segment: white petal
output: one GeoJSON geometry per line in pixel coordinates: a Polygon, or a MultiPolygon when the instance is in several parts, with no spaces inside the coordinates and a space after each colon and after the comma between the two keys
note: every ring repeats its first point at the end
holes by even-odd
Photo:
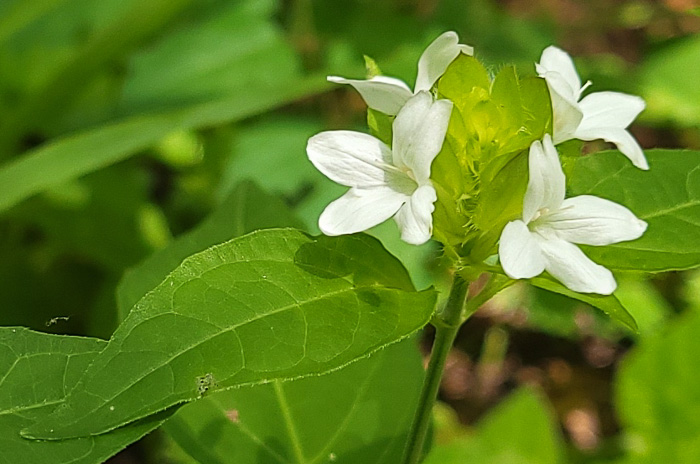
{"type": "Polygon", "coordinates": [[[578,129],[575,134],[576,138],[588,141],[598,139],[602,139],[608,142],[615,144],[620,152],[632,161],[633,164],[638,168],[645,170],[649,169],[644,153],[638,143],[630,133],[624,129],[612,127],[600,127],[584,130],[578,129]]]}
{"type": "Polygon", "coordinates": [[[387,184],[387,166],[391,164],[391,149],[379,140],[367,134],[350,131],[326,131],[318,134],[310,138],[307,145],[307,155],[316,168],[332,180],[343,185],[351,187],[375,187],[387,184]]]}
{"type": "Polygon", "coordinates": [[[406,167],[412,171],[419,185],[427,183],[430,176],[430,168],[434,159],[440,151],[444,141],[452,109],[452,102],[448,100],[441,100],[433,101],[433,97],[427,92],[423,91],[411,98],[400,111],[393,124],[393,141],[392,145],[393,157],[393,164],[400,168],[406,167]]]}
{"type": "Polygon", "coordinates": [[[384,76],[376,76],[368,80],[359,80],[347,79],[335,76],[327,76],[328,81],[343,84],[348,84],[352,86],[360,93],[367,105],[371,108],[389,115],[395,115],[413,94],[409,87],[402,81],[398,79],[384,76]]]}
{"type": "Polygon", "coordinates": [[[524,222],[517,220],[508,223],[503,230],[499,243],[499,258],[502,266],[506,274],[510,277],[514,279],[530,278],[538,275],[544,271],[545,267],[545,261],[539,246],[536,240],[524,222]]]}
{"type": "Polygon", "coordinates": [[[409,197],[388,187],[381,187],[370,189],[362,189],[352,188],[345,194],[328,205],[319,218],[319,227],[324,234],[333,236],[354,233],[364,231],[392,217],[404,203],[408,201],[409,197]]]}
{"type": "Polygon", "coordinates": [[[546,72],[555,72],[561,75],[571,89],[577,100],[581,89],[581,82],[572,59],[566,52],[554,46],[549,46],[543,52],[539,63],[536,64],[536,68],[539,75],[543,77],[546,72]]]}
{"type": "Polygon", "coordinates": [[[601,246],[639,238],[647,228],[647,223],[639,219],[628,209],[621,205],[602,198],[586,195],[565,199],[561,206],[561,209],[547,216],[547,222],[546,226],[556,231],[557,236],[569,242],[580,244],[601,246]]]}
{"type": "Polygon", "coordinates": [[[582,293],[596,293],[606,295],[610,294],[616,289],[616,283],[612,274],[608,269],[593,262],[575,245],[564,240],[553,237],[544,238],[537,236],[538,242],[546,261],[545,269],[554,277],[560,281],[571,290],[582,293]]]}
{"type": "Polygon", "coordinates": [[[578,101],[578,93],[575,87],[572,87],[571,83],[561,74],[555,71],[548,71],[548,72],[541,74],[540,77],[544,78],[551,93],[555,94],[567,102],[572,105],[577,105],[578,101]]]}
{"type": "Polygon", "coordinates": [[[564,199],[565,193],[565,178],[557,152],[548,133],[542,142],[536,141],[531,144],[529,155],[529,180],[524,199],[523,214],[523,220],[528,224],[540,209],[546,208],[550,210],[557,210],[564,199]]]}
{"type": "Polygon", "coordinates": [[[473,55],[473,48],[468,46],[459,44],[459,39],[455,32],[450,31],[444,33],[434,40],[425,50],[421,56],[418,63],[418,71],[415,89],[416,93],[423,90],[430,90],[433,85],[440,76],[445,72],[447,68],[460,53],[464,53],[469,55],[473,55]]]}
{"type": "Polygon", "coordinates": [[[580,125],[581,130],[585,130],[602,127],[608,127],[625,128],[645,109],[645,103],[643,99],[636,96],[615,92],[597,92],[588,95],[580,101],[580,107],[584,115],[580,125]]]}
{"type": "Polygon", "coordinates": [[[416,190],[410,198],[408,202],[404,204],[394,218],[401,232],[401,237],[405,242],[415,245],[419,245],[428,241],[432,235],[432,213],[435,209],[433,204],[437,199],[437,195],[433,187],[429,185],[423,185],[416,190]]]}
{"type": "MultiPolygon", "coordinates": [[[[557,88],[556,83],[561,80],[561,75],[554,73],[548,73],[546,78],[551,99],[553,118],[553,133],[554,143],[558,144],[571,139],[575,137],[575,132],[583,119],[584,115],[578,104],[574,95],[563,93],[563,91],[557,88]]],[[[566,86],[560,85],[560,89],[566,86]]]]}

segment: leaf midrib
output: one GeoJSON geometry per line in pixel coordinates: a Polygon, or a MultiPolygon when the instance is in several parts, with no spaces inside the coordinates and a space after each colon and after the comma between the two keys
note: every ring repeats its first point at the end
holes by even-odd
{"type": "MultiPolygon", "coordinates": [[[[355,286],[324,294],[317,297],[290,305],[286,305],[271,312],[263,314],[221,330],[213,335],[204,338],[178,352],[163,362],[143,373],[139,380],[129,385],[129,387],[120,390],[108,398],[99,397],[105,401],[97,407],[90,410],[86,413],[81,415],[78,419],[62,426],[65,427],[78,423],[87,416],[93,413],[127,391],[132,387],[145,379],[148,375],[165,366],[170,364],[173,360],[199,346],[224,333],[232,331],[242,326],[291,309],[297,307],[319,301],[349,292],[353,293],[359,289],[382,289],[387,290],[385,287],[375,284],[363,286],[355,286]]],[[[135,416],[115,425],[107,426],[107,428],[91,434],[97,434],[106,433],[116,428],[147,416],[150,414],[135,416]]],[[[171,312],[159,314],[141,321],[136,325],[132,327],[132,329],[145,322],[166,314],[174,314],[178,316],[190,317],[171,312]]],[[[242,366],[240,370],[223,380],[222,383],[227,381],[236,376],[246,366],[242,366]]],[[[189,401],[194,398],[191,395],[181,400],[189,401]]],[[[232,385],[228,385],[220,389],[225,389],[232,388],[232,385]]],[[[55,436],[46,438],[58,439],[55,436]]],[[[387,289],[395,291],[403,291],[395,289],[387,289]]],[[[59,434],[61,429],[57,427],[59,434]]],[[[62,438],[73,437],[71,435],[62,438]]],[[[89,389],[84,392],[90,393],[89,389]]],[[[83,380],[79,384],[84,384],[83,380]]],[[[109,358],[113,360],[113,356],[109,358]]]]}

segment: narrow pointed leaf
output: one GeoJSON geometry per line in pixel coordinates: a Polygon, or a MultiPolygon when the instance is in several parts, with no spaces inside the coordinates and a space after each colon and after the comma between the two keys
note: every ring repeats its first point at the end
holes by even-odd
{"type": "Polygon", "coordinates": [[[196,104],[189,107],[149,115],[135,116],[56,140],[0,167],[0,211],[4,211],[28,197],[76,178],[87,173],[100,169],[130,157],[152,145],[174,131],[214,125],[237,120],[263,112],[288,101],[321,91],[329,85],[319,77],[294,82],[275,89],[262,89],[258,92],[247,93],[196,104]]]}
{"type": "Polygon", "coordinates": [[[52,416],[25,431],[27,437],[58,439],[104,433],[174,405],[195,399],[210,391],[324,373],[341,367],[378,349],[406,337],[425,325],[431,317],[436,297],[435,291],[413,292],[408,274],[398,260],[386,252],[378,241],[364,235],[314,239],[292,229],[273,229],[253,233],[191,256],[164,281],[137,304],[58,411],[52,416]]]}
{"type": "Polygon", "coordinates": [[[626,326],[634,332],[638,330],[637,324],[634,318],[614,295],[585,294],[574,292],[558,282],[545,277],[539,277],[531,280],[531,283],[537,287],[581,301],[601,310],[612,318],[626,326]]]}

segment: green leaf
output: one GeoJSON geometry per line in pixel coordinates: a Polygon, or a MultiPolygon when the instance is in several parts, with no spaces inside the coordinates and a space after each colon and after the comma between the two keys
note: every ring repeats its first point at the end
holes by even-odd
{"type": "Polygon", "coordinates": [[[299,226],[299,221],[295,219],[281,200],[262,191],[253,182],[243,182],[237,185],[217,209],[193,230],[176,239],[165,248],[157,251],[137,266],[127,271],[120,282],[117,291],[119,312],[123,319],[137,302],[149,291],[154,288],[187,257],[195,253],[200,252],[211,246],[256,230],[274,227],[292,227],[299,226]]]}
{"type": "Polygon", "coordinates": [[[38,19],[29,30],[38,42],[30,45],[46,50],[56,47],[41,32],[54,27],[72,29],[68,35],[73,45],[65,48],[57,59],[48,54],[45,64],[38,60],[32,63],[35,73],[39,75],[39,80],[15,109],[0,138],[3,144],[12,146],[14,141],[7,144],[5,140],[20,137],[31,131],[44,130],[62,119],[67,107],[92,79],[112,63],[119,63],[127,53],[141,42],[152,38],[194,2],[190,0],[157,0],[150,2],[146,8],[141,2],[132,0],[112,2],[64,2],[56,13],[38,19]],[[83,36],[84,40],[75,40],[75,36],[83,36]],[[79,18],[84,18],[82,24],[79,18]]]}
{"type": "Polygon", "coordinates": [[[0,212],[37,193],[62,184],[77,177],[123,160],[150,146],[174,131],[220,124],[245,118],[271,109],[291,100],[323,90],[329,85],[320,76],[290,83],[284,83],[275,88],[243,93],[235,96],[193,105],[187,108],[157,114],[137,116],[54,141],[0,167],[0,212]]]}
{"type": "Polygon", "coordinates": [[[257,0],[245,0],[234,2],[220,2],[217,7],[206,9],[203,18],[190,22],[187,27],[178,29],[162,37],[151,46],[136,53],[130,60],[130,72],[125,82],[120,103],[120,111],[134,112],[180,106],[184,103],[207,101],[263,88],[274,89],[284,82],[292,82],[300,79],[300,63],[290,43],[286,40],[276,23],[270,20],[275,8],[274,2],[257,0]]]}
{"type": "Polygon", "coordinates": [[[269,192],[280,193],[292,199],[303,197],[303,193],[320,179],[326,179],[308,160],[305,150],[306,144],[309,138],[324,129],[323,123],[294,116],[286,117],[262,118],[253,124],[241,125],[237,130],[235,141],[230,148],[232,155],[227,162],[219,190],[221,192],[227,192],[240,182],[247,179],[253,179],[264,189],[269,192]],[[272,165],[276,169],[269,169],[272,165]]]}
{"type": "Polygon", "coordinates": [[[280,382],[218,393],[186,406],[165,424],[165,429],[183,449],[200,462],[223,464],[290,463],[320,464],[329,462],[353,464],[360,463],[385,464],[399,463],[423,376],[421,360],[414,340],[407,340],[380,351],[372,356],[325,376],[307,378],[285,383],[280,382]],[[209,430],[217,430],[217,434],[209,434],[209,430]]]}
{"type": "Polygon", "coordinates": [[[435,446],[423,464],[459,464],[464,463],[497,464],[556,464],[562,462],[563,452],[562,439],[550,408],[543,400],[540,395],[529,389],[523,388],[510,396],[484,419],[480,422],[474,435],[456,439],[452,442],[444,445],[435,446]]]}
{"type": "Polygon", "coordinates": [[[61,463],[84,464],[100,463],[160,425],[165,418],[162,414],[97,437],[89,437],[57,442],[35,441],[25,439],[20,436],[20,430],[40,422],[63,403],[66,393],[73,388],[86,368],[107,343],[99,339],[50,335],[14,327],[1,327],[0,332],[0,420],[0,461],[4,464],[50,464],[61,463]]]}
{"type": "Polygon", "coordinates": [[[673,323],[664,332],[641,338],[638,345],[623,361],[616,386],[617,410],[626,435],[630,458],[629,462],[640,463],[655,463],[668,462],[687,463],[700,462],[700,373],[696,367],[697,360],[696,355],[700,349],[700,313],[689,312],[673,323]]]}
{"type": "Polygon", "coordinates": [[[642,64],[639,71],[640,92],[644,97],[647,103],[647,108],[642,117],[661,122],[671,121],[684,126],[700,126],[700,88],[697,84],[697,70],[688,66],[700,62],[700,37],[696,34],[680,40],[675,41],[670,45],[650,55],[642,64]]]}
{"type": "Polygon", "coordinates": [[[50,439],[57,439],[103,433],[171,406],[198,398],[209,391],[323,373],[339,368],[372,352],[408,336],[426,324],[432,315],[436,298],[436,291],[411,292],[412,284],[400,262],[384,250],[379,242],[365,235],[311,238],[296,230],[275,229],[256,232],[212,248],[188,258],[162,283],[138,303],[68,397],[65,406],[49,418],[26,431],[27,436],[50,439]]]}
{"type": "Polygon", "coordinates": [[[604,152],[581,158],[576,162],[569,181],[570,195],[591,194],[612,200],[627,207],[648,223],[648,229],[640,239],[601,247],[582,246],[586,254],[597,263],[614,270],[654,272],[694,268],[700,266],[700,213],[700,151],[662,150],[647,150],[646,154],[650,167],[648,171],[639,170],[617,151],[604,152]]]}
{"type": "Polygon", "coordinates": [[[38,18],[50,12],[58,5],[68,0],[40,0],[26,1],[16,0],[14,1],[9,1],[4,5],[0,11],[0,44],[5,41],[18,31],[38,18]]]}
{"type": "Polygon", "coordinates": [[[122,272],[125,267],[132,266],[150,252],[156,245],[148,242],[143,219],[149,210],[153,216],[154,228],[167,231],[167,225],[158,226],[158,216],[160,212],[148,199],[149,187],[140,167],[132,165],[117,165],[111,169],[94,172],[82,178],[48,191],[27,201],[7,214],[11,217],[40,230],[48,242],[58,244],[64,251],[118,273],[122,272]]]}
{"type": "Polygon", "coordinates": [[[627,326],[621,326],[619,322],[611,318],[597,308],[578,300],[531,285],[525,287],[525,299],[527,306],[527,325],[536,330],[557,337],[568,338],[578,343],[590,333],[594,333],[598,336],[615,342],[624,336],[634,335],[627,326]],[[586,321],[585,330],[581,326],[581,319],[586,321]]]}
{"type": "Polygon", "coordinates": [[[607,315],[623,324],[635,332],[638,330],[637,324],[634,318],[619,301],[615,295],[582,294],[573,291],[556,281],[543,277],[539,277],[530,280],[531,283],[537,287],[581,301],[599,309],[606,313],[607,315]]]}

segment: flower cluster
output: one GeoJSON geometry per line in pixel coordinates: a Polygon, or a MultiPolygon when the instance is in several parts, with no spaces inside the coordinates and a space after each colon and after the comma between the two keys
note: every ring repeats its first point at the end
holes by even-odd
{"type": "MultiPolygon", "coordinates": [[[[565,198],[565,177],[555,145],[572,139],[589,140],[602,139],[612,143],[639,168],[648,169],[644,153],[627,128],[646,105],[640,97],[614,92],[596,92],[581,98],[590,81],[583,86],[569,54],[553,46],[544,50],[535,71],[546,83],[552,112],[549,133],[530,143],[527,162],[529,173],[520,218],[501,223],[497,248],[503,272],[513,279],[533,278],[545,271],[575,292],[609,294],[616,289],[615,279],[609,270],[591,261],[576,245],[606,245],[639,238],[647,226],[624,206],[590,195],[565,198]]],[[[329,131],[318,134],[309,140],[307,148],[309,159],[321,172],[337,183],[350,187],[348,192],[330,204],[321,215],[318,226],[329,236],[363,231],[393,217],[400,229],[402,240],[418,246],[433,237],[433,214],[438,196],[431,175],[432,164],[441,152],[452,119],[453,103],[435,90],[440,79],[460,55],[473,56],[473,48],[459,43],[457,34],[448,31],[431,43],[420,57],[415,89],[394,78],[379,75],[366,80],[358,80],[329,76],[329,81],[354,86],[370,108],[393,118],[390,146],[371,135],[349,131],[329,131]]],[[[473,91],[469,88],[464,88],[465,95],[473,91]]]]}

